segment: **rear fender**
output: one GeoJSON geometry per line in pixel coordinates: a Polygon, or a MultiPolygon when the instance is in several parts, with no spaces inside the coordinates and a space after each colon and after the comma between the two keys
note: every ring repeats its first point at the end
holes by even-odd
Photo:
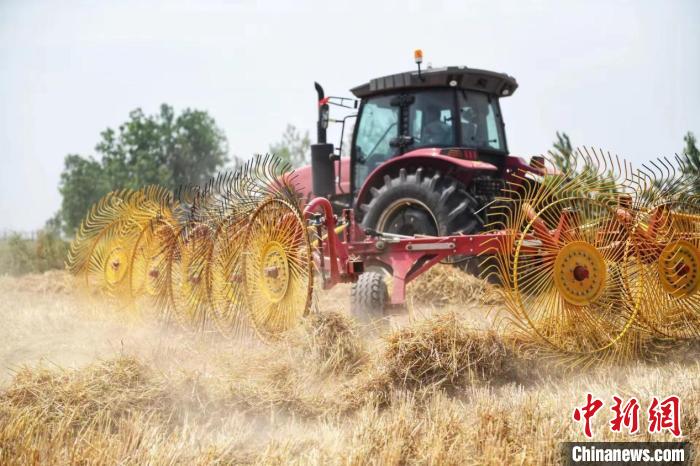
{"type": "Polygon", "coordinates": [[[387,174],[392,177],[397,177],[401,168],[409,168],[414,169],[421,167],[427,170],[434,170],[458,180],[466,186],[470,184],[473,177],[479,174],[499,171],[495,165],[480,161],[455,158],[435,153],[436,154],[406,154],[389,160],[378,167],[368,176],[358,193],[355,206],[368,202],[371,187],[380,187],[384,182],[383,178],[387,174]]]}
{"type": "Polygon", "coordinates": [[[508,156],[505,163],[506,173],[506,181],[512,181],[517,180],[527,173],[530,173],[541,176],[559,174],[552,171],[549,167],[545,166],[540,167],[530,164],[520,157],[508,156]]]}

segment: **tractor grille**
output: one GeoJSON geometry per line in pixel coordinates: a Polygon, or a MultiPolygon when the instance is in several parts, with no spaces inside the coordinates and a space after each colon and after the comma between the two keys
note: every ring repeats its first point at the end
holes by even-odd
{"type": "Polygon", "coordinates": [[[473,194],[476,196],[485,200],[491,200],[502,193],[505,188],[505,181],[502,179],[493,178],[485,176],[474,178],[472,185],[473,187],[473,194]]]}

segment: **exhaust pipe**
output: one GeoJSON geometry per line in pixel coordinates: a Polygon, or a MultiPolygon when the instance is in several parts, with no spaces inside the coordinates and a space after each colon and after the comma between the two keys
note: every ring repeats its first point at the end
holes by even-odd
{"type": "Polygon", "coordinates": [[[324,144],[327,142],[327,130],[329,119],[329,106],[325,98],[324,90],[318,82],[314,83],[318,98],[318,110],[317,133],[317,143],[324,144]]]}
{"type": "Polygon", "coordinates": [[[318,82],[314,83],[318,98],[317,144],[311,144],[312,187],[314,196],[321,197],[328,197],[335,194],[335,167],[333,157],[334,145],[327,143],[327,129],[329,121],[329,106],[322,87],[318,82]]]}

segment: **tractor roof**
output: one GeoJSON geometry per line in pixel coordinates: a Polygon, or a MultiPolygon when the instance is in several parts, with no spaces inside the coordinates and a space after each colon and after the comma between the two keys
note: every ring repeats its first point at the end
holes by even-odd
{"type": "Polygon", "coordinates": [[[519,86],[514,78],[506,74],[464,67],[445,67],[422,70],[421,75],[423,79],[419,78],[418,71],[405,72],[372,79],[367,83],[356,87],[350,90],[356,97],[365,98],[374,95],[394,92],[400,89],[410,89],[444,87],[456,87],[462,89],[480,91],[499,96],[510,96],[519,86]]]}

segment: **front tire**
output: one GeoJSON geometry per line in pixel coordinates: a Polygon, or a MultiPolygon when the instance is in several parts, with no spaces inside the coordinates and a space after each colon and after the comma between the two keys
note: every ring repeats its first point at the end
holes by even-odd
{"type": "Polygon", "coordinates": [[[371,323],[376,320],[383,318],[385,314],[384,312],[388,299],[388,294],[387,287],[383,274],[376,272],[364,272],[358,278],[357,282],[353,283],[351,291],[351,314],[359,321],[363,323],[371,323]]]}

